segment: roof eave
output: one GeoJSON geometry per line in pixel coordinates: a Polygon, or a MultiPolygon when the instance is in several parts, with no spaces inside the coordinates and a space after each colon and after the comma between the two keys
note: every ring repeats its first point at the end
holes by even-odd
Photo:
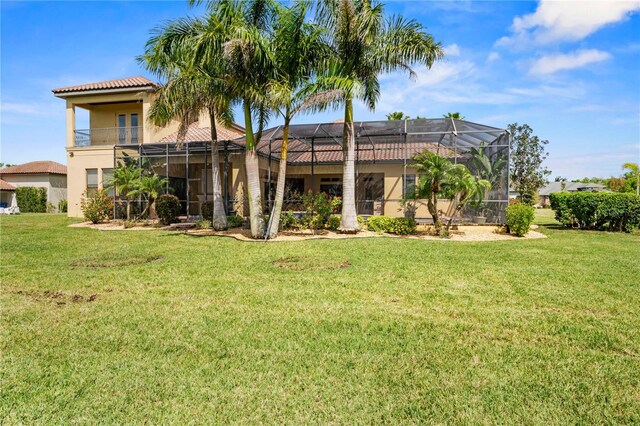
{"type": "Polygon", "coordinates": [[[122,93],[133,92],[152,92],[156,90],[157,86],[152,84],[146,86],[123,88],[104,89],[84,90],[80,90],[70,91],[56,92],[57,89],[52,90],[54,96],[58,97],[63,99],[68,97],[81,96],[101,94],[122,93]]]}

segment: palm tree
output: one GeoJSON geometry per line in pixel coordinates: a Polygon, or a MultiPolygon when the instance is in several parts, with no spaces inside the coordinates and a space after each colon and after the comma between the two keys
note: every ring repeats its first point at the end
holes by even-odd
{"type": "MultiPolygon", "coordinates": [[[[221,40],[229,91],[233,98],[242,102],[246,135],[245,154],[245,167],[247,187],[247,195],[250,214],[251,234],[253,238],[263,238],[266,231],[262,209],[262,198],[257,147],[262,135],[262,131],[269,117],[266,94],[268,82],[273,73],[273,59],[270,54],[267,35],[270,30],[275,8],[272,0],[249,0],[241,2],[232,0],[207,1],[210,19],[217,22],[215,27],[205,29],[199,37],[196,56],[196,61],[205,61],[216,52],[221,40]],[[258,121],[258,128],[254,135],[253,119],[258,121]]],[[[192,0],[191,3],[199,3],[192,0]]]]}
{"type": "Polygon", "coordinates": [[[128,195],[132,198],[139,195],[147,197],[147,205],[144,210],[139,216],[144,217],[147,211],[153,219],[155,216],[155,201],[165,188],[168,182],[168,178],[162,178],[156,173],[149,175],[142,175],[139,182],[138,188],[129,191],[128,195]]]}
{"type": "Polygon", "coordinates": [[[332,62],[327,68],[323,78],[325,85],[343,90],[342,102],[344,106],[343,149],[343,199],[341,221],[339,229],[343,232],[356,232],[360,229],[357,220],[355,193],[355,136],[353,120],[353,99],[362,99],[372,111],[381,92],[378,77],[381,73],[399,70],[407,70],[411,77],[415,75],[410,65],[421,62],[429,67],[444,54],[441,45],[433,40],[432,36],[426,33],[422,25],[414,20],[407,20],[399,16],[393,16],[385,19],[382,5],[368,0],[323,0],[318,7],[318,21],[327,28],[328,40],[334,53],[332,62]]]}
{"type": "Polygon", "coordinates": [[[268,91],[269,104],[284,120],[280,159],[274,206],[270,216],[270,223],[267,229],[267,238],[277,237],[284,198],[286,177],[289,127],[292,119],[295,115],[306,110],[320,108],[336,96],[336,92],[319,91],[319,87],[311,80],[320,62],[328,53],[328,47],[322,41],[323,31],[316,25],[305,21],[308,7],[306,2],[300,1],[290,8],[279,6],[271,43],[275,72],[273,80],[269,82],[268,91]]]}
{"type": "Polygon", "coordinates": [[[113,188],[115,195],[125,198],[127,203],[126,212],[127,221],[130,220],[131,204],[131,200],[135,197],[139,195],[139,191],[142,173],[142,169],[132,164],[126,165],[120,162],[119,166],[113,169],[113,173],[110,180],[106,182],[106,189],[110,189],[113,188]]]}
{"type": "Polygon", "coordinates": [[[448,114],[443,115],[443,118],[447,118],[459,120],[463,120],[466,118],[460,114],[462,113],[457,112],[451,113],[453,112],[446,113],[448,114]]]}
{"type": "Polygon", "coordinates": [[[392,112],[386,115],[386,118],[389,120],[406,120],[410,118],[410,117],[406,115],[403,112],[399,111],[395,111],[397,112],[392,112]]]}
{"type": "Polygon", "coordinates": [[[214,38],[209,49],[206,59],[196,63],[196,53],[200,36],[208,30],[219,28],[219,22],[211,15],[207,21],[195,19],[181,19],[169,22],[155,31],[154,36],[147,42],[145,53],[139,59],[148,69],[161,77],[167,78],[167,82],[159,88],[149,112],[149,119],[154,125],[165,126],[174,120],[179,120],[178,143],[182,142],[190,124],[198,120],[201,112],[207,112],[210,120],[213,208],[213,227],[218,230],[227,229],[226,211],[223,200],[217,128],[218,123],[228,126],[233,123],[230,92],[224,73],[224,65],[220,37],[214,38]]]}
{"type": "Polygon", "coordinates": [[[640,196],[640,166],[636,163],[628,162],[623,165],[623,170],[627,169],[635,175],[636,181],[636,195],[640,196]]]}
{"type": "Polygon", "coordinates": [[[441,234],[442,223],[440,219],[438,207],[438,199],[443,191],[447,189],[446,185],[455,169],[455,165],[447,159],[427,150],[416,154],[413,158],[415,163],[414,166],[420,176],[414,192],[408,196],[412,199],[426,199],[429,212],[432,216],[435,229],[437,234],[441,234]]]}
{"type": "Polygon", "coordinates": [[[475,201],[484,210],[488,202],[488,191],[499,186],[503,183],[505,175],[505,170],[508,164],[508,157],[502,154],[497,154],[493,163],[486,153],[486,147],[482,141],[478,148],[473,147],[470,150],[469,170],[478,178],[489,182],[489,186],[482,189],[481,197],[477,197],[475,201]]]}
{"type": "Polygon", "coordinates": [[[452,207],[450,217],[445,227],[445,233],[448,234],[454,218],[464,207],[468,201],[483,197],[486,190],[491,187],[491,183],[485,179],[480,179],[472,175],[469,169],[465,165],[458,164],[453,166],[446,179],[443,185],[444,189],[443,192],[447,198],[451,201],[452,207]]]}

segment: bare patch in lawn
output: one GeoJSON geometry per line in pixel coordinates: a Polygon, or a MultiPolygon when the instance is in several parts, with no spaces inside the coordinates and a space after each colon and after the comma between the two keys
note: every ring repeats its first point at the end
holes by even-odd
{"type": "Polygon", "coordinates": [[[76,260],[71,263],[71,267],[76,268],[99,268],[122,267],[154,262],[162,260],[163,256],[158,255],[140,256],[125,257],[121,254],[110,256],[102,256],[98,258],[94,257],[76,260]]]}
{"type": "Polygon", "coordinates": [[[28,297],[35,301],[50,301],[54,302],[59,306],[67,304],[67,302],[72,303],[89,303],[95,301],[99,295],[93,294],[86,296],[79,294],[71,294],[60,291],[47,290],[43,291],[35,291],[19,290],[12,293],[28,297]]]}
{"type": "Polygon", "coordinates": [[[289,256],[280,258],[272,262],[273,265],[281,269],[300,271],[305,270],[336,270],[348,268],[351,264],[348,260],[340,260],[312,257],[289,256]]]}

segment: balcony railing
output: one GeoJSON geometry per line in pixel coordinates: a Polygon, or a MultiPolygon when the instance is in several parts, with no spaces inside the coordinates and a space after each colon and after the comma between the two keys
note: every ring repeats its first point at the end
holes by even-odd
{"type": "Polygon", "coordinates": [[[75,146],[80,147],[99,145],[120,145],[137,144],[142,143],[143,137],[143,127],[101,128],[75,130],[75,146]]]}

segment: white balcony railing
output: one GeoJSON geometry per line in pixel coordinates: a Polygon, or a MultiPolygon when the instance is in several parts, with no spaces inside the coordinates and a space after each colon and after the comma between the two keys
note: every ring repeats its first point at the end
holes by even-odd
{"type": "Polygon", "coordinates": [[[75,130],[75,146],[80,147],[99,145],[126,145],[142,143],[143,137],[143,127],[99,128],[75,130]]]}

